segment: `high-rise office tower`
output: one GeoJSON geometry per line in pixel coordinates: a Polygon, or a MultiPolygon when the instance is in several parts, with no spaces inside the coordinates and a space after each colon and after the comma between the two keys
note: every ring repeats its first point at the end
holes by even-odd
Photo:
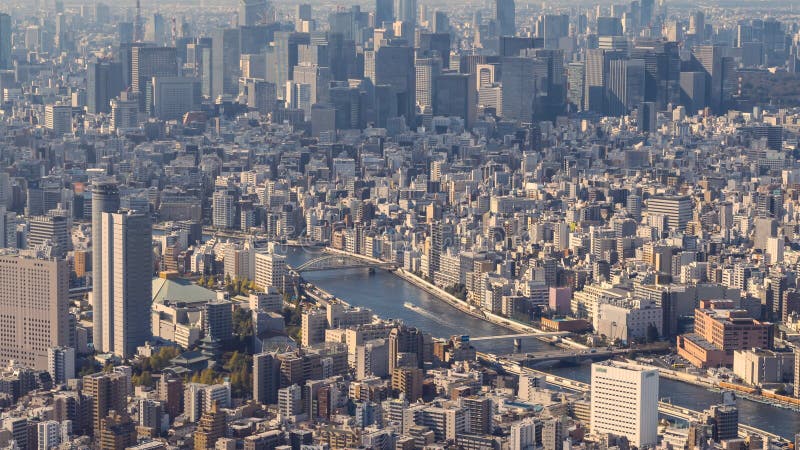
{"type": "Polygon", "coordinates": [[[418,58],[415,62],[416,88],[416,102],[423,111],[426,107],[433,107],[435,88],[437,79],[441,72],[441,59],[434,57],[429,58],[418,58]]]}
{"type": "Polygon", "coordinates": [[[93,315],[93,340],[95,349],[107,348],[103,338],[102,318],[105,314],[103,310],[104,287],[101,281],[104,268],[102,262],[103,247],[101,238],[102,232],[102,223],[101,219],[103,213],[117,211],[120,206],[120,195],[116,184],[108,182],[92,185],[92,231],[93,235],[92,250],[92,267],[93,289],[92,293],[93,315]]]}
{"type": "Polygon", "coordinates": [[[680,104],[684,106],[689,113],[693,115],[707,106],[706,101],[706,91],[705,74],[702,72],[680,72],[680,104]]]}
{"type": "Polygon", "coordinates": [[[621,59],[611,61],[609,66],[608,93],[606,109],[606,114],[617,117],[629,114],[631,110],[635,109],[644,99],[644,92],[645,72],[644,61],[640,59],[621,59]]]}
{"type": "MultiPolygon", "coordinates": [[[[131,89],[134,93],[138,93],[140,98],[140,110],[143,110],[145,105],[144,99],[147,92],[147,87],[151,82],[153,77],[178,76],[179,73],[176,48],[172,47],[138,46],[132,47],[131,64],[131,89]]],[[[238,56],[237,58],[237,68],[238,66],[238,56]]]]}
{"type": "Polygon", "coordinates": [[[446,12],[439,10],[435,10],[433,18],[433,32],[438,34],[441,33],[445,33],[449,35],[450,28],[449,19],[446,12]]]}
{"type": "Polygon", "coordinates": [[[651,102],[642,102],[639,107],[637,115],[638,130],[641,132],[646,132],[651,133],[655,132],[656,128],[657,111],[655,103],[651,102]]]}
{"type": "Polygon", "coordinates": [[[100,302],[102,306],[100,317],[94,316],[94,321],[99,319],[101,326],[102,346],[98,351],[109,352],[126,359],[135,354],[138,346],[143,345],[150,336],[151,277],[153,272],[152,251],[152,229],[150,219],[147,214],[130,211],[100,212],[100,265],[102,269],[100,278],[95,278],[95,283],[99,282],[102,286],[100,302]]]}
{"type": "Polygon", "coordinates": [[[151,115],[164,120],[172,120],[179,119],[186,113],[198,109],[201,102],[201,85],[200,80],[196,78],[180,77],[154,77],[152,81],[152,104],[151,115]]]}
{"type": "Polygon", "coordinates": [[[238,14],[239,26],[252,26],[271,22],[271,18],[268,15],[268,5],[266,0],[239,0],[239,7],[238,14]]]}
{"type": "Polygon", "coordinates": [[[606,112],[607,98],[608,76],[610,68],[610,61],[623,58],[623,53],[601,49],[590,49],[586,51],[585,72],[585,93],[584,98],[585,106],[585,110],[592,111],[602,114],[606,112]]]}
{"type": "Polygon", "coordinates": [[[121,45],[122,44],[130,43],[134,42],[134,24],[131,22],[118,22],[117,25],[117,37],[121,45]]]}
{"type": "Polygon", "coordinates": [[[382,28],[384,23],[391,23],[395,21],[394,12],[394,0],[376,0],[375,19],[375,28],[382,28]]]}
{"type": "Polygon", "coordinates": [[[536,118],[544,120],[553,120],[565,111],[566,105],[566,82],[564,70],[564,54],[563,50],[551,49],[535,49],[527,50],[524,54],[534,56],[541,64],[545,70],[542,86],[543,94],[539,99],[534,106],[534,111],[536,118]]]}
{"type": "Polygon", "coordinates": [[[622,23],[620,19],[616,17],[597,17],[597,35],[602,37],[603,36],[621,36],[625,33],[623,33],[622,23]]]}
{"type": "Polygon", "coordinates": [[[417,4],[417,0],[394,0],[394,12],[396,21],[404,22],[410,24],[412,29],[416,26],[418,9],[417,4]]]}
{"type": "Polygon", "coordinates": [[[643,27],[649,27],[653,19],[654,5],[655,4],[654,0],[641,0],[639,13],[640,11],[639,24],[643,27]]]}
{"type": "Polygon", "coordinates": [[[631,444],[640,448],[657,443],[658,405],[658,395],[659,377],[658,370],[644,370],[636,366],[612,362],[592,364],[591,387],[591,432],[596,435],[608,433],[627,437],[631,444]]]}
{"type": "Polygon", "coordinates": [[[451,42],[449,33],[430,33],[420,32],[418,40],[419,56],[431,57],[438,56],[442,62],[442,68],[446,69],[449,68],[450,62],[450,52],[451,42]]]}
{"type": "Polygon", "coordinates": [[[537,37],[544,39],[544,48],[549,49],[559,49],[559,40],[563,37],[569,36],[569,16],[566,14],[545,14],[538,19],[537,26],[537,37]]]}
{"type": "Polygon", "coordinates": [[[68,291],[69,269],[65,260],[47,259],[27,254],[0,256],[0,299],[0,326],[4,331],[0,335],[0,364],[7,365],[11,359],[38,370],[48,370],[48,348],[69,345],[69,304],[68,291]]]}
{"type": "Polygon", "coordinates": [[[312,105],[318,103],[328,103],[330,99],[329,93],[329,89],[332,76],[329,68],[314,64],[300,64],[294,67],[293,74],[293,81],[299,83],[308,84],[310,87],[310,102],[312,105]]]}
{"type": "Polygon", "coordinates": [[[169,39],[169,28],[165,19],[160,13],[153,13],[147,20],[145,32],[145,40],[154,43],[158,46],[162,46],[166,45],[169,39]]]}
{"type": "Polygon", "coordinates": [[[630,58],[635,59],[641,59],[645,61],[645,88],[644,95],[645,101],[654,102],[658,110],[666,110],[669,103],[675,105],[680,102],[680,62],[679,49],[676,42],[665,42],[653,41],[651,42],[637,42],[636,46],[630,51],[630,58]]]}
{"type": "Polygon", "coordinates": [[[433,111],[434,115],[462,117],[465,127],[470,128],[474,122],[477,114],[476,108],[477,104],[477,92],[475,88],[474,76],[469,74],[463,74],[455,72],[448,72],[439,76],[436,81],[436,91],[433,111]]]}
{"type": "Polygon", "coordinates": [[[577,63],[570,63],[567,67],[567,101],[571,112],[572,111],[583,111],[584,107],[584,97],[585,89],[584,85],[585,79],[585,64],[579,62],[577,63]]]}
{"type": "Polygon", "coordinates": [[[534,99],[536,95],[536,79],[534,74],[537,61],[532,58],[518,56],[520,57],[506,57],[502,59],[502,82],[503,98],[502,103],[503,117],[508,120],[531,122],[533,115],[534,99]]]}
{"type": "Polygon", "coordinates": [[[375,86],[384,85],[388,86],[397,109],[393,112],[392,117],[404,116],[407,124],[413,124],[416,113],[416,76],[414,64],[414,49],[410,46],[397,43],[390,43],[380,47],[374,54],[374,72],[372,81],[375,86]]]}
{"type": "Polygon", "coordinates": [[[225,94],[234,95],[238,94],[238,86],[240,54],[240,34],[239,29],[234,28],[220,29],[214,30],[212,37],[211,60],[211,98],[215,99],[220,96],[225,94]]]}
{"type": "Polygon", "coordinates": [[[0,13],[0,70],[7,70],[12,68],[12,60],[11,56],[12,46],[12,23],[11,18],[8,14],[0,13]]]}
{"type": "Polygon", "coordinates": [[[516,23],[515,4],[514,0],[495,0],[495,17],[497,24],[499,36],[514,36],[516,33],[516,23]]]}
{"type": "Polygon", "coordinates": [[[105,61],[90,62],[87,72],[87,111],[93,114],[110,112],[110,100],[118,96],[121,91],[125,88],[123,74],[123,68],[122,63],[105,61]]]}
{"type": "Polygon", "coordinates": [[[701,43],[704,39],[705,29],[705,17],[703,11],[695,11],[690,15],[689,19],[689,23],[688,32],[697,36],[701,43]]]}
{"type": "Polygon", "coordinates": [[[274,33],[274,44],[272,52],[269,56],[271,63],[268,68],[268,81],[274,82],[278,90],[278,99],[286,99],[285,88],[286,82],[292,80],[294,68],[298,63],[298,47],[301,45],[310,45],[310,35],[307,33],[302,33],[283,31],[274,33]]]}
{"type": "Polygon", "coordinates": [[[724,47],[717,45],[703,45],[695,47],[692,51],[692,57],[694,65],[694,70],[704,73],[705,77],[706,105],[710,107],[715,114],[721,114],[727,111],[736,82],[732,58],[723,56],[724,47]]]}

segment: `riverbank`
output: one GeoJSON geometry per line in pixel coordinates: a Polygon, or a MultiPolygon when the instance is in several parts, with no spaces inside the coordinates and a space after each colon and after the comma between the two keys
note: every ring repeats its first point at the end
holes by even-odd
{"type": "Polygon", "coordinates": [[[658,369],[660,377],[700,387],[713,392],[729,390],[727,391],[733,391],[739,396],[758,403],[800,412],[800,404],[788,400],[782,400],[780,396],[773,395],[769,397],[755,392],[750,391],[754,389],[746,386],[728,382],[723,382],[710,377],[644,364],[629,359],[628,362],[647,369],[658,369]]]}
{"type": "MultiPolygon", "coordinates": [[[[476,318],[518,333],[528,333],[532,335],[545,334],[545,331],[513,320],[470,305],[430,282],[402,268],[397,268],[389,272],[427,292],[437,299],[442,301],[464,313],[476,318]]],[[[325,252],[357,257],[379,264],[387,263],[379,259],[335,249],[327,246],[325,252]]],[[[585,349],[590,348],[567,338],[562,337],[557,345],[568,348],[585,349]]],[[[543,336],[536,338],[547,343],[553,343],[550,338],[543,336]]]]}

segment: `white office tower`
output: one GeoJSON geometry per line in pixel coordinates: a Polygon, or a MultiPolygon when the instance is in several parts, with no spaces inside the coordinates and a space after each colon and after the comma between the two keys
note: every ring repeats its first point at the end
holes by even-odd
{"type": "Polygon", "coordinates": [[[628,364],[608,361],[592,364],[591,391],[591,433],[595,435],[610,433],[619,436],[626,436],[631,444],[640,448],[657,444],[658,401],[659,375],[657,370],[647,370],[628,364]]]}
{"type": "Polygon", "coordinates": [[[131,357],[137,352],[137,347],[143,345],[151,336],[150,312],[152,300],[152,286],[151,282],[153,269],[152,230],[149,215],[134,211],[121,211],[117,213],[102,213],[100,223],[101,274],[98,280],[102,287],[100,300],[102,345],[97,351],[112,353],[123,358],[131,357]]]}

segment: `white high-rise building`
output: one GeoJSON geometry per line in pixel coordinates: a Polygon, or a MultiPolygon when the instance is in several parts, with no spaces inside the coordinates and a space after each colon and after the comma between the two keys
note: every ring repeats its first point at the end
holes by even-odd
{"type": "Polygon", "coordinates": [[[630,364],[608,361],[592,364],[591,389],[591,433],[595,435],[610,433],[620,436],[626,436],[631,444],[640,447],[657,444],[658,403],[659,375],[657,370],[646,370],[630,364]]]}
{"type": "Polygon", "coordinates": [[[216,190],[212,196],[212,223],[214,227],[223,228],[233,228],[235,221],[235,209],[234,205],[235,199],[233,194],[227,190],[216,190]]]}
{"type": "Polygon", "coordinates": [[[275,287],[278,291],[283,292],[285,288],[285,276],[288,274],[285,257],[283,256],[270,253],[257,253],[255,256],[255,283],[257,287],[265,291],[270,287],[275,287]]]}
{"type": "Polygon", "coordinates": [[[101,306],[100,331],[102,335],[101,347],[98,351],[111,353],[124,358],[130,357],[136,353],[137,347],[142,345],[151,337],[151,317],[153,258],[151,221],[148,215],[132,211],[121,211],[117,213],[101,213],[100,224],[100,241],[102,273],[97,281],[102,285],[100,302],[101,306]]]}

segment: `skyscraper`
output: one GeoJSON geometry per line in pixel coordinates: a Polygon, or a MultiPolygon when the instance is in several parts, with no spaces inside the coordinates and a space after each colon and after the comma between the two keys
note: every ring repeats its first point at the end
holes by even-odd
{"type": "Polygon", "coordinates": [[[102,319],[104,315],[103,306],[104,288],[101,282],[103,270],[102,259],[103,250],[101,237],[102,233],[102,223],[101,218],[103,213],[117,211],[120,205],[120,195],[116,184],[107,182],[97,184],[92,187],[92,231],[93,235],[92,250],[92,267],[93,289],[92,293],[93,315],[93,340],[95,349],[107,348],[103,338],[103,328],[102,319]]]}
{"type": "Polygon", "coordinates": [[[153,102],[151,115],[164,120],[169,120],[180,119],[185,113],[199,108],[201,100],[201,83],[197,78],[179,77],[154,77],[152,82],[153,102]]]}
{"type": "Polygon", "coordinates": [[[239,29],[234,28],[220,29],[214,30],[212,37],[211,60],[211,97],[214,101],[217,97],[226,94],[234,95],[238,94],[238,86],[240,54],[240,34],[239,29]]]}
{"type": "Polygon", "coordinates": [[[475,120],[477,113],[476,109],[477,101],[476,97],[477,93],[473,76],[469,74],[464,74],[453,72],[449,72],[439,76],[436,82],[436,93],[433,111],[435,115],[460,117],[464,120],[464,124],[467,128],[471,127],[475,120]]]}
{"type": "Polygon", "coordinates": [[[100,264],[102,268],[101,277],[94,282],[102,284],[100,317],[95,316],[95,320],[100,319],[101,326],[102,346],[97,351],[112,353],[123,358],[127,358],[135,354],[138,346],[143,345],[150,336],[150,327],[151,279],[153,271],[152,254],[152,230],[149,216],[135,211],[100,212],[100,264]]]}
{"type": "Polygon", "coordinates": [[[495,14],[498,30],[500,36],[512,36],[516,34],[516,26],[515,22],[516,18],[515,13],[515,4],[514,0],[495,0],[495,14]]]}
{"type": "Polygon", "coordinates": [[[706,105],[710,107],[715,114],[724,113],[729,105],[735,84],[734,68],[732,58],[723,56],[724,47],[717,45],[703,45],[695,47],[692,51],[692,57],[696,71],[704,73],[705,77],[706,105]]]}
{"type": "Polygon", "coordinates": [[[585,110],[596,112],[602,114],[606,111],[608,75],[610,68],[610,61],[623,58],[623,53],[602,49],[589,49],[586,54],[585,69],[585,93],[584,98],[585,106],[585,110]]]}
{"type": "Polygon", "coordinates": [[[48,370],[48,348],[69,345],[69,304],[68,291],[69,269],[65,260],[47,259],[28,253],[24,254],[0,256],[0,327],[3,331],[0,335],[0,364],[7,365],[11,359],[38,370],[48,370]]]}
{"type": "Polygon", "coordinates": [[[416,26],[417,20],[417,0],[394,0],[394,10],[395,20],[398,21],[408,23],[412,29],[416,26]]]}
{"type": "Polygon", "coordinates": [[[503,117],[508,120],[527,122],[532,121],[534,99],[536,95],[536,80],[534,76],[534,67],[536,62],[533,58],[521,57],[507,57],[502,59],[502,84],[503,96],[502,105],[503,117]]]}
{"type": "Polygon", "coordinates": [[[123,74],[123,64],[118,62],[98,61],[90,63],[87,72],[87,111],[93,114],[110,112],[110,100],[118,96],[121,91],[125,88],[123,74]]]}
{"type": "MultiPolygon", "coordinates": [[[[151,83],[153,77],[174,76],[178,76],[179,71],[178,67],[176,47],[132,46],[131,67],[131,87],[133,92],[139,94],[140,102],[140,110],[144,110],[145,102],[145,95],[148,90],[147,85],[151,83]]],[[[237,68],[238,66],[238,56],[237,58],[237,68]]]]}
{"type": "Polygon", "coordinates": [[[613,116],[621,116],[629,114],[631,110],[636,108],[644,99],[644,92],[645,72],[644,61],[640,59],[619,59],[610,61],[608,85],[608,93],[606,109],[606,114],[613,116]]]}
{"type": "Polygon", "coordinates": [[[434,57],[430,58],[418,58],[415,62],[416,88],[415,92],[417,105],[423,110],[427,107],[433,107],[436,80],[441,72],[441,59],[434,57]]]}
{"type": "Polygon", "coordinates": [[[384,23],[390,23],[394,22],[393,0],[376,0],[375,21],[375,28],[381,28],[384,23]]]}
{"type": "Polygon", "coordinates": [[[301,33],[283,31],[274,33],[274,46],[270,58],[271,64],[268,65],[268,81],[274,82],[278,90],[278,99],[286,99],[285,87],[287,81],[293,80],[293,74],[294,68],[298,63],[298,45],[310,45],[310,37],[308,33],[301,33]]]}
{"type": "Polygon", "coordinates": [[[11,18],[8,14],[0,13],[0,70],[7,70],[12,68],[11,49],[12,51],[12,25],[11,18]]]}
{"type": "Polygon", "coordinates": [[[612,362],[592,364],[591,387],[591,432],[596,435],[611,433],[628,438],[631,444],[640,448],[657,443],[658,403],[658,393],[659,379],[658,370],[643,370],[636,366],[612,362]]]}
{"type": "MultiPolygon", "coordinates": [[[[407,124],[413,124],[416,112],[416,76],[414,64],[414,49],[410,46],[397,43],[390,43],[380,47],[374,54],[374,73],[369,75],[374,86],[387,85],[396,106],[390,117],[397,117],[404,116],[407,124]]],[[[367,73],[365,68],[365,78],[367,73]]]]}
{"type": "Polygon", "coordinates": [[[260,24],[268,23],[272,20],[268,15],[268,4],[266,0],[239,0],[239,10],[238,12],[239,26],[252,26],[260,24]]]}

